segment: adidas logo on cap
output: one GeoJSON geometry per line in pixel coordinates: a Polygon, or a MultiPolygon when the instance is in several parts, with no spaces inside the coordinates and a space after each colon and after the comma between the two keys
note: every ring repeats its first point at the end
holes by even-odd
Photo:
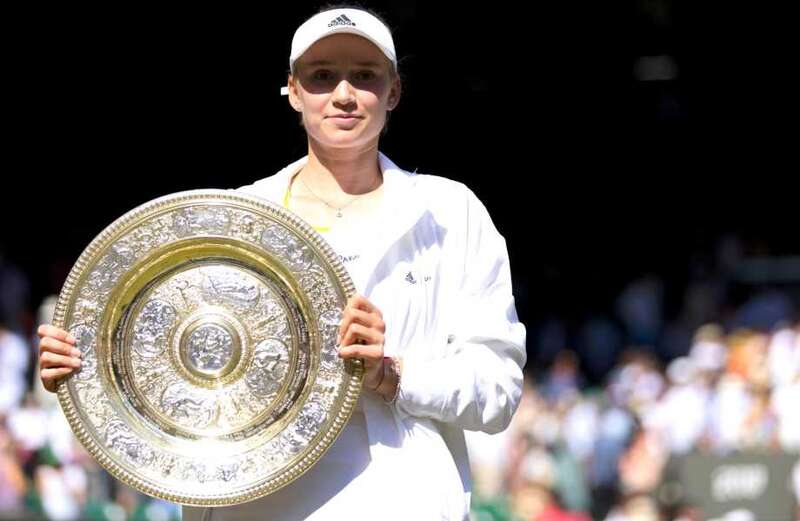
{"type": "Polygon", "coordinates": [[[346,15],[342,14],[333,20],[328,24],[328,27],[341,26],[346,25],[353,26],[357,25],[351,21],[346,15]]]}

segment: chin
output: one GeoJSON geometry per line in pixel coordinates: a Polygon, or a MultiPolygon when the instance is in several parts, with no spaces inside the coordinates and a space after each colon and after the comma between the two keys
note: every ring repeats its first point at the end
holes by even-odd
{"type": "Polygon", "coordinates": [[[369,137],[359,130],[353,129],[351,130],[337,130],[334,132],[321,132],[311,136],[319,145],[330,148],[341,149],[366,147],[378,140],[380,136],[380,131],[369,137]]]}
{"type": "Polygon", "coordinates": [[[372,140],[365,139],[361,136],[348,136],[330,136],[326,139],[320,140],[320,143],[325,146],[333,148],[352,148],[366,145],[372,140]]]}
{"type": "Polygon", "coordinates": [[[323,143],[323,145],[329,148],[334,149],[340,149],[340,150],[357,148],[365,146],[365,143],[357,142],[358,143],[350,142],[331,142],[329,143],[323,143]]]}

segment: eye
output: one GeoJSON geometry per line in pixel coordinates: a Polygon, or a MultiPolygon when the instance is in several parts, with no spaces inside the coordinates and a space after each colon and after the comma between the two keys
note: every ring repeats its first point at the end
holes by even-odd
{"type": "Polygon", "coordinates": [[[323,69],[318,69],[313,72],[312,75],[313,80],[318,81],[324,82],[329,81],[334,77],[331,71],[323,69]]]}
{"type": "Polygon", "coordinates": [[[368,70],[363,70],[355,73],[354,78],[356,81],[365,82],[371,81],[375,79],[376,75],[374,71],[368,70]]]}

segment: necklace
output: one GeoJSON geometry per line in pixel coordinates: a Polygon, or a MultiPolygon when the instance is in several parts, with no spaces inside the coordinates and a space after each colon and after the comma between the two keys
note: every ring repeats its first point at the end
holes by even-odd
{"type": "Polygon", "coordinates": [[[322,202],[328,207],[336,211],[336,218],[342,218],[343,216],[342,210],[346,208],[356,200],[362,196],[368,194],[373,190],[368,191],[363,194],[359,194],[355,196],[345,205],[338,208],[330,204],[326,201],[317,195],[303,180],[298,173],[296,177],[300,178],[300,181],[307,190],[317,199],[322,202]]]}

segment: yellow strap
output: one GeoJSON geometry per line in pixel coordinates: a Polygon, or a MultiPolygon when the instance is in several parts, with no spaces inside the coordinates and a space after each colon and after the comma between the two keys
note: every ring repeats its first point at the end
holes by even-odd
{"type": "Polygon", "coordinates": [[[290,189],[287,185],[287,190],[286,190],[283,202],[283,206],[287,209],[289,209],[290,189]]]}
{"type": "MultiPolygon", "coordinates": [[[[283,206],[287,209],[289,209],[290,191],[291,182],[287,187],[284,198],[283,202],[283,206]]],[[[329,232],[331,228],[329,227],[324,227],[311,225],[314,230],[321,233],[329,232]]]]}

